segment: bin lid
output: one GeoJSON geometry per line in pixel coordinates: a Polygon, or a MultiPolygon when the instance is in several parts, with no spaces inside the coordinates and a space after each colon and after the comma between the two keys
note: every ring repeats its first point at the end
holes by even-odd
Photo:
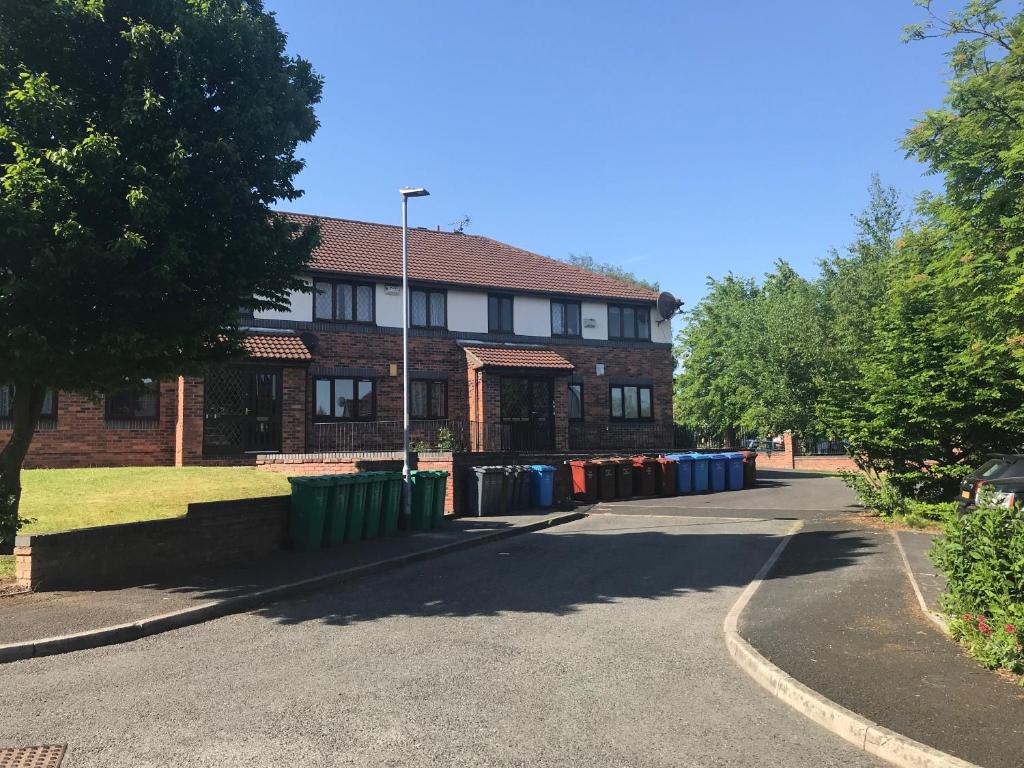
{"type": "Polygon", "coordinates": [[[555,466],[538,464],[536,465],[529,465],[530,469],[536,472],[549,473],[547,472],[553,473],[555,470],[555,466]]]}
{"type": "Polygon", "coordinates": [[[664,457],[669,460],[673,460],[679,462],[686,462],[693,461],[695,457],[693,454],[687,453],[677,453],[675,454],[668,454],[664,457]]]}

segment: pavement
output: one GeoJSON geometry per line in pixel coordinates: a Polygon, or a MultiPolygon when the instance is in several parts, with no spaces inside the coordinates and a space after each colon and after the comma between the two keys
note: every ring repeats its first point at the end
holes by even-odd
{"type": "Polygon", "coordinates": [[[182,577],[136,587],[95,591],[54,591],[0,596],[0,646],[39,642],[43,639],[96,631],[106,628],[150,620],[171,613],[211,607],[219,603],[350,569],[370,567],[399,558],[421,556],[443,547],[451,548],[473,544],[488,537],[523,531],[537,525],[562,519],[566,513],[545,513],[485,518],[465,518],[447,521],[443,526],[429,531],[372,540],[309,553],[283,551],[272,557],[228,567],[186,574],[182,577]]]}
{"type": "MultiPolygon", "coordinates": [[[[879,762],[769,695],[728,657],[723,620],[797,519],[803,524],[740,617],[740,635],[781,669],[834,701],[913,739],[990,768],[1024,765],[1024,692],[967,657],[921,613],[892,532],[860,523],[850,493],[837,479],[794,472],[763,472],[761,488],[723,494],[596,505],[586,519],[416,562],[297,598],[121,645],[0,665],[0,746],[68,743],[66,766],[452,765],[457,766],[881,766],[879,762]]],[[[916,571],[926,574],[925,539],[908,539],[905,546],[916,571]]]]}

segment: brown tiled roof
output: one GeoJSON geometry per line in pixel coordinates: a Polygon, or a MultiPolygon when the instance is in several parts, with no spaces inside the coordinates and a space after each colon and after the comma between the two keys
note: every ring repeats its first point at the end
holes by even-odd
{"type": "Polygon", "coordinates": [[[312,360],[312,355],[304,343],[298,336],[278,334],[250,334],[243,340],[243,346],[252,359],[276,360],[307,361],[312,360]]]}
{"type": "Polygon", "coordinates": [[[536,348],[490,347],[466,347],[465,349],[471,361],[479,367],[518,368],[572,370],[574,365],[552,350],[536,348]]]}
{"type": "MultiPolygon", "coordinates": [[[[442,232],[413,227],[409,231],[410,279],[479,287],[655,302],[657,293],[478,235],[442,232]]],[[[286,218],[304,225],[320,220],[322,241],[312,256],[311,270],[396,278],[401,277],[401,227],[301,214],[285,213],[286,218]]]]}

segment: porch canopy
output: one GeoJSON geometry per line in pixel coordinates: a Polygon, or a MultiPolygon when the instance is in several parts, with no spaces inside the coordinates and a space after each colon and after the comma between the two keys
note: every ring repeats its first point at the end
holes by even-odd
{"type": "Polygon", "coordinates": [[[497,369],[521,369],[550,371],[557,374],[558,371],[571,372],[574,368],[573,364],[553,350],[536,347],[477,347],[467,346],[465,350],[469,361],[474,368],[497,369]]]}

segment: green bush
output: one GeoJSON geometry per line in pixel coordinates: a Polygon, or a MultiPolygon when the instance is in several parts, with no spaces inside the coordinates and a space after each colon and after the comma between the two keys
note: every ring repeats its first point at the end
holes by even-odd
{"type": "Polygon", "coordinates": [[[931,558],[948,579],[948,590],[942,597],[942,608],[949,618],[949,626],[954,637],[964,644],[971,654],[988,668],[1003,668],[1019,674],[1024,673],[1024,651],[1021,643],[1024,626],[1024,518],[1019,503],[1016,507],[996,506],[983,500],[978,509],[970,515],[952,515],[946,523],[944,536],[936,541],[930,553],[931,558]]]}
{"type": "Polygon", "coordinates": [[[859,472],[841,471],[840,476],[844,483],[854,490],[861,504],[885,519],[905,516],[908,510],[908,501],[885,475],[871,477],[864,473],[859,472]]]}

